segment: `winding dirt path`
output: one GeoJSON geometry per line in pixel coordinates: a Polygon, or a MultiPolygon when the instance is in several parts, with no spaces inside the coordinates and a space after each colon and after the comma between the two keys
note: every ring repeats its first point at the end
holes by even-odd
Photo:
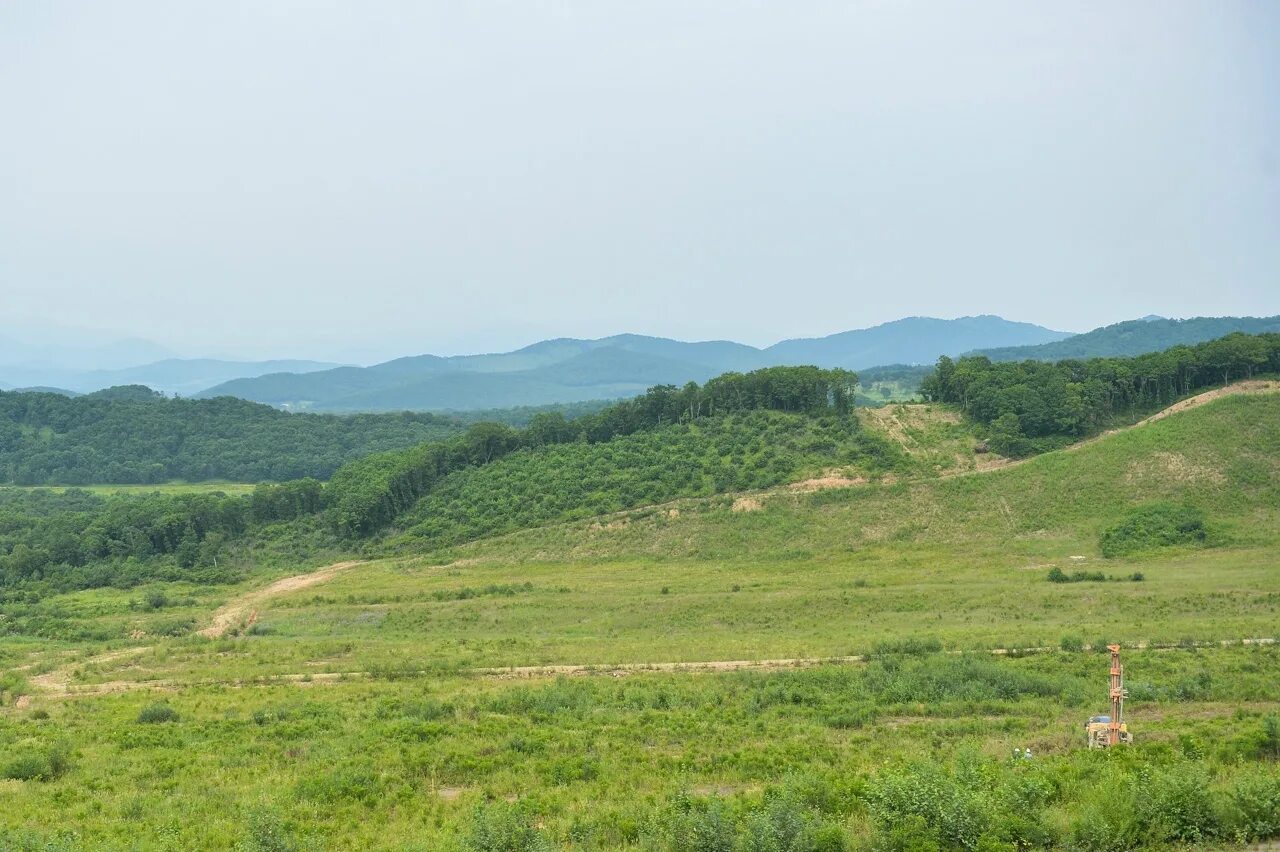
{"type": "Polygon", "coordinates": [[[308,573],[286,577],[262,588],[251,591],[226,603],[214,613],[210,625],[199,631],[199,635],[211,638],[219,638],[235,627],[249,627],[256,621],[259,607],[273,597],[326,582],[338,574],[365,563],[357,560],[335,563],[308,573]]]}

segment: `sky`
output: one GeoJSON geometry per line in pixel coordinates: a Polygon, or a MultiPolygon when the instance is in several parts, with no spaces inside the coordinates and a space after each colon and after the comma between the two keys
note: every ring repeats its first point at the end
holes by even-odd
{"type": "Polygon", "coordinates": [[[149,338],[181,354],[369,361],[405,354],[503,351],[547,337],[643,333],[687,339],[733,339],[757,345],[863,327],[909,315],[995,314],[1074,332],[1137,316],[1280,314],[1280,2],[926,2],[513,0],[498,2],[212,0],[194,3],[19,0],[0,6],[0,317],[9,322],[57,323],[149,338]]]}

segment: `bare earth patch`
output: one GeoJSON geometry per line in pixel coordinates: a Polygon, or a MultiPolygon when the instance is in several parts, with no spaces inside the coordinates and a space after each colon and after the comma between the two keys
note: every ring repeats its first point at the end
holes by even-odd
{"type": "Polygon", "coordinates": [[[849,477],[839,474],[829,474],[824,476],[797,482],[787,486],[787,490],[798,493],[808,493],[826,490],[858,486],[867,484],[868,480],[863,477],[849,477]]]}
{"type": "Polygon", "coordinates": [[[1148,479],[1153,479],[1165,482],[1203,482],[1219,485],[1226,484],[1227,478],[1222,472],[1209,467],[1192,462],[1180,453],[1158,451],[1153,453],[1145,460],[1132,462],[1126,471],[1125,480],[1130,483],[1148,479]]]}

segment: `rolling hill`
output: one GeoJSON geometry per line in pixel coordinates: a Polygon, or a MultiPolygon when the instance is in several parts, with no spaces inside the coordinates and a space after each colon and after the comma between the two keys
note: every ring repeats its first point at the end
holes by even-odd
{"type": "Polygon", "coordinates": [[[296,410],[357,411],[469,409],[568,402],[637,395],[652,385],[702,381],[727,371],[746,371],[766,366],[799,364],[856,369],[880,364],[931,362],[943,354],[955,355],[985,343],[1041,343],[1067,338],[1068,334],[988,315],[950,320],[916,317],[820,338],[789,340],[761,349],[729,341],[686,342],[631,334],[588,340],[566,338],[543,341],[510,353],[446,357],[426,355],[403,358],[365,368],[346,367],[304,374],[282,373],[225,382],[200,393],[201,398],[228,395],[296,410]]]}
{"type": "Polygon", "coordinates": [[[1151,316],[1107,326],[1067,338],[1040,344],[977,348],[967,354],[984,355],[996,361],[1039,360],[1048,361],[1102,357],[1130,356],[1159,351],[1178,345],[1191,345],[1218,338],[1234,332],[1253,334],[1280,332],[1280,316],[1264,317],[1201,317],[1179,320],[1151,316]]]}

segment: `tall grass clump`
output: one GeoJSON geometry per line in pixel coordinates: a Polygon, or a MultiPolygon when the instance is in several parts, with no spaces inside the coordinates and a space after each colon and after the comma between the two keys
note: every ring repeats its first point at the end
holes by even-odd
{"type": "Polygon", "coordinates": [[[65,775],[71,769],[70,748],[65,742],[59,742],[44,747],[20,750],[4,764],[0,772],[0,777],[10,780],[25,781],[53,781],[65,775]]]}
{"type": "Polygon", "coordinates": [[[466,848],[472,852],[551,852],[555,847],[542,831],[533,825],[532,816],[517,803],[489,802],[478,807],[473,814],[471,828],[466,840],[466,848]]]}

